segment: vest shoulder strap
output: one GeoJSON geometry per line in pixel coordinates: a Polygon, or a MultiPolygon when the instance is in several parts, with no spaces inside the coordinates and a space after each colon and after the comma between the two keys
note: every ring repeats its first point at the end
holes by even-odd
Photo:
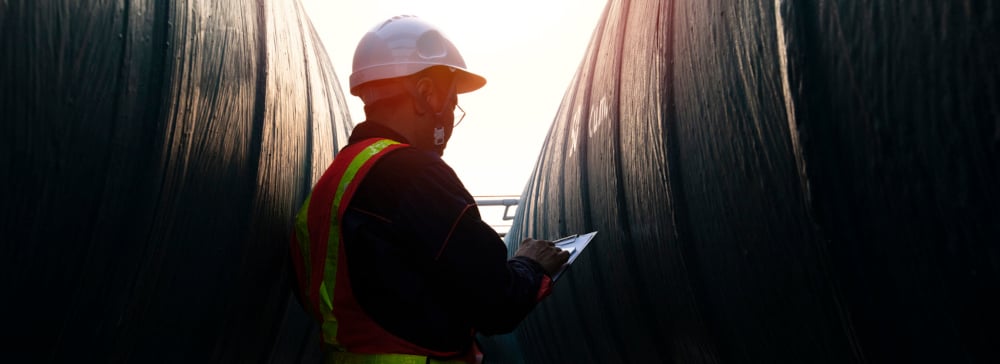
{"type": "Polygon", "coordinates": [[[296,216],[294,232],[291,241],[291,252],[301,295],[308,312],[321,321],[336,321],[332,311],[332,299],[335,287],[339,247],[341,242],[340,220],[350,201],[361,182],[378,160],[392,151],[409,145],[383,138],[371,138],[347,146],[335,157],[333,162],[316,184],[296,216]]]}

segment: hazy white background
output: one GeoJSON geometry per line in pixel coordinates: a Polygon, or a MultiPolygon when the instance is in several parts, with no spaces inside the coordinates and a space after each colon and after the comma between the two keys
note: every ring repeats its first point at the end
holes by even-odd
{"type": "MultiPolygon", "coordinates": [[[[455,131],[443,156],[474,196],[520,195],[527,183],[545,138],[566,91],[581,62],[607,0],[365,0],[351,1],[301,0],[332,62],[348,104],[352,120],[357,124],[365,119],[359,98],[350,95],[348,82],[357,43],[373,26],[395,15],[405,14],[418,16],[436,25],[456,45],[466,62],[468,69],[485,77],[488,83],[482,89],[459,96],[459,103],[468,115],[455,131]]],[[[482,208],[485,220],[490,221],[489,212],[482,208]]]]}
{"type": "Polygon", "coordinates": [[[341,1],[303,0],[304,5],[327,50],[348,101],[352,119],[356,124],[364,119],[362,103],[347,90],[354,50],[361,37],[375,25],[394,15],[407,14],[416,15],[438,26],[458,47],[470,70],[487,78],[487,86],[477,91],[459,96],[459,102],[468,115],[457,129],[445,153],[445,159],[456,171],[473,195],[519,195],[524,188],[549,128],[565,92],[580,63],[606,0],[500,0],[488,1],[466,0],[393,0],[341,1]]]}

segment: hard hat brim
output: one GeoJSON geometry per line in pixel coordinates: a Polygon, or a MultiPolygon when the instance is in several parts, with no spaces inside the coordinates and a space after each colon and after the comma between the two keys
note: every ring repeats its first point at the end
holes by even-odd
{"type": "Polygon", "coordinates": [[[460,94],[477,90],[483,87],[486,83],[486,79],[479,75],[467,71],[463,69],[455,68],[456,75],[455,80],[456,93],[460,94]]]}
{"type": "Polygon", "coordinates": [[[408,76],[419,72],[431,67],[447,67],[455,71],[456,93],[460,94],[477,90],[486,84],[486,79],[479,75],[468,71],[462,68],[437,64],[405,64],[403,65],[381,65],[372,67],[354,72],[350,77],[351,88],[349,92],[353,95],[358,96],[359,88],[363,85],[370,82],[381,80],[408,76]]]}

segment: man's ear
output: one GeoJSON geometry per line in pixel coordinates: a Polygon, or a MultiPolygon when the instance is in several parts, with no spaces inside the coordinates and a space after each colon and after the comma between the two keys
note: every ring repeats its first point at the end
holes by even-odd
{"type": "Polygon", "coordinates": [[[425,105],[433,107],[433,102],[436,95],[436,91],[435,86],[433,80],[429,77],[422,77],[418,79],[416,85],[416,89],[418,94],[423,100],[426,104],[425,105]]]}

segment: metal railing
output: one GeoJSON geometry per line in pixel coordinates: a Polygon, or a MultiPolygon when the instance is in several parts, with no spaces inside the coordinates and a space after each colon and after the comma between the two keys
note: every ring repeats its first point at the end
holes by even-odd
{"type": "Polygon", "coordinates": [[[503,238],[511,227],[512,223],[507,223],[514,219],[516,211],[516,207],[520,201],[520,196],[510,195],[504,195],[502,196],[475,196],[475,201],[480,208],[480,212],[484,221],[491,225],[498,233],[503,238]],[[503,207],[503,214],[488,214],[489,209],[503,207]],[[499,215],[499,217],[494,216],[499,215]]]}

